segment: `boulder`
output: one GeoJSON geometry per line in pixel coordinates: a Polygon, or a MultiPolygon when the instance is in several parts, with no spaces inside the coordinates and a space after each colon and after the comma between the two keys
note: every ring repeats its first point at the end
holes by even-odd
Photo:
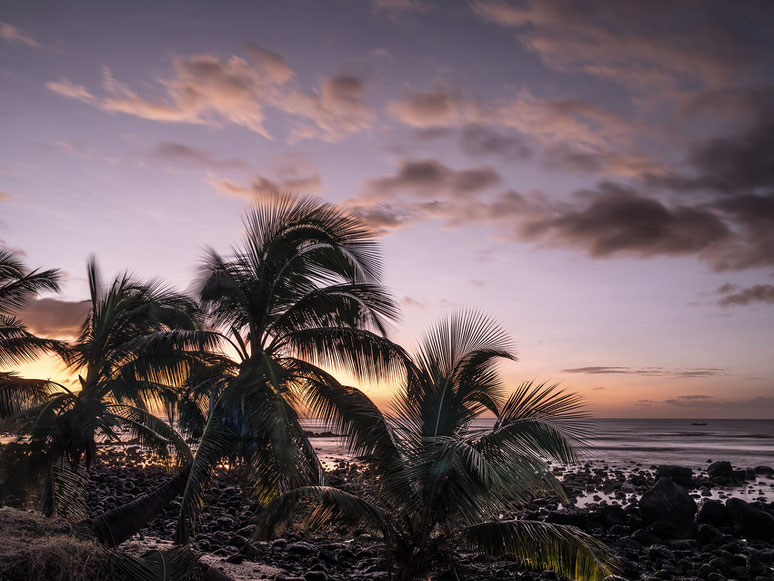
{"type": "Polygon", "coordinates": [[[585,510],[574,507],[571,507],[564,510],[555,510],[550,512],[546,518],[546,522],[555,524],[570,525],[577,527],[583,530],[588,530],[588,514],[585,510]]]}
{"type": "Polygon", "coordinates": [[[696,540],[703,545],[710,544],[721,545],[725,538],[724,534],[711,524],[699,524],[696,531],[696,540]]]}
{"type": "Polygon", "coordinates": [[[731,480],[733,477],[733,468],[730,462],[726,461],[721,461],[710,464],[707,468],[707,474],[712,479],[726,479],[731,480]]]}
{"type": "Polygon", "coordinates": [[[668,478],[660,478],[653,487],[644,493],[639,503],[639,508],[643,521],[647,524],[652,524],[658,521],[666,521],[675,525],[679,537],[689,537],[693,529],[693,522],[697,507],[695,502],[684,489],[668,478]]]}
{"type": "Polygon", "coordinates": [[[677,465],[659,465],[655,472],[656,479],[664,477],[669,478],[678,484],[685,485],[691,485],[692,483],[693,473],[691,468],[677,465]]]}
{"type": "Polygon", "coordinates": [[[726,503],[726,507],[729,521],[737,533],[748,537],[766,540],[774,539],[774,516],[738,498],[730,498],[726,503]]]}
{"type": "Polygon", "coordinates": [[[711,524],[717,526],[727,524],[728,518],[726,507],[720,500],[702,499],[698,507],[698,510],[696,514],[696,522],[699,523],[711,524]]]}

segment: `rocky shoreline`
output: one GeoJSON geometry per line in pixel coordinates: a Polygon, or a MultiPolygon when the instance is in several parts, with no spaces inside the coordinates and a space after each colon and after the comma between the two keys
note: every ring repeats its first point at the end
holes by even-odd
{"type": "MultiPolygon", "coordinates": [[[[774,474],[768,466],[739,470],[727,462],[715,462],[699,472],[683,466],[618,467],[590,462],[584,465],[554,470],[563,482],[570,499],[538,498],[523,508],[514,516],[576,526],[610,545],[621,563],[620,579],[718,581],[728,579],[761,581],[774,579],[774,501],[774,474]]],[[[388,579],[389,559],[380,541],[364,532],[346,537],[334,525],[312,537],[297,529],[271,541],[252,542],[258,505],[249,502],[249,491],[241,490],[237,471],[224,471],[217,474],[208,499],[208,510],[203,528],[191,543],[207,562],[238,580],[261,579],[320,581],[332,580],[379,581],[388,579]]],[[[93,472],[88,501],[95,514],[131,500],[170,478],[159,466],[136,467],[147,459],[138,447],[115,450],[93,472]]],[[[438,564],[432,577],[437,580],[555,579],[552,572],[527,571],[523,566],[506,558],[494,560],[473,553],[459,552],[453,566],[438,564]]],[[[179,504],[175,502],[127,545],[137,552],[151,546],[166,545],[173,535],[179,504]]],[[[341,461],[329,472],[329,484],[349,490],[361,490],[364,485],[357,464],[341,461]]]]}

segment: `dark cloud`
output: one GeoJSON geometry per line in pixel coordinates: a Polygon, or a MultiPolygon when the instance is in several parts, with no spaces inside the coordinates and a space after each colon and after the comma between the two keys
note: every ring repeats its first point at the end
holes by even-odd
{"type": "Polygon", "coordinates": [[[503,134],[492,128],[482,125],[467,125],[461,132],[460,138],[463,152],[472,156],[496,155],[508,160],[522,160],[529,159],[532,154],[532,149],[522,137],[503,134]]]}
{"type": "Polygon", "coordinates": [[[371,228],[376,232],[384,234],[396,229],[407,226],[414,222],[422,216],[416,209],[403,205],[394,206],[387,204],[378,204],[373,206],[351,206],[351,212],[360,218],[371,228]]]}
{"type": "Polygon", "coordinates": [[[493,168],[486,166],[461,170],[456,170],[448,167],[436,159],[403,161],[396,175],[369,181],[365,188],[368,197],[379,199],[392,196],[397,193],[413,193],[424,197],[431,196],[457,196],[476,193],[500,184],[502,180],[500,176],[493,168]]]}
{"type": "Polygon", "coordinates": [[[595,190],[580,192],[578,197],[585,201],[579,206],[561,205],[554,204],[545,217],[528,220],[520,229],[526,238],[540,239],[555,245],[584,248],[592,258],[626,254],[642,257],[695,254],[709,251],[731,236],[730,228],[714,213],[703,208],[676,205],[668,206],[657,200],[641,196],[633,190],[614,184],[602,184],[595,190]]]}
{"type": "Polygon", "coordinates": [[[753,1],[738,5],[716,0],[703,1],[698,12],[693,2],[600,2],[593,0],[564,1],[560,0],[529,0],[520,2],[500,0],[478,0],[472,4],[474,11],[482,20],[513,29],[516,38],[550,67],[563,71],[578,71],[623,84],[633,89],[670,95],[696,82],[715,87],[728,85],[753,73],[760,58],[753,41],[766,35],[766,25],[771,21],[772,7],[770,2],[753,1]]]}
{"type": "Polygon", "coordinates": [[[242,160],[234,158],[221,159],[211,152],[206,150],[175,142],[161,142],[151,151],[150,158],[156,160],[177,164],[212,168],[217,169],[249,169],[249,165],[242,160]]]}
{"type": "Polygon", "coordinates": [[[627,150],[599,149],[581,148],[566,144],[558,144],[547,148],[543,152],[543,165],[550,170],[560,169],[574,173],[585,174],[619,175],[629,177],[640,177],[645,175],[660,176],[662,171],[661,165],[646,157],[627,150]]]}
{"type": "Polygon", "coordinates": [[[737,290],[736,285],[725,284],[718,289],[718,292],[723,295],[718,301],[718,304],[723,307],[734,306],[743,306],[757,303],[770,304],[774,304],[774,285],[764,284],[758,284],[750,287],[737,290]]]}
{"type": "Polygon", "coordinates": [[[51,298],[43,298],[32,301],[25,310],[20,313],[20,317],[32,332],[38,335],[50,338],[71,338],[78,335],[89,309],[89,301],[68,301],[51,298]]]}
{"type": "Polygon", "coordinates": [[[707,377],[725,374],[726,369],[720,368],[673,369],[666,369],[659,367],[653,367],[637,368],[617,366],[588,366],[577,368],[563,369],[562,373],[601,375],[612,374],[624,374],[646,376],[657,376],[681,378],[707,377]]]}

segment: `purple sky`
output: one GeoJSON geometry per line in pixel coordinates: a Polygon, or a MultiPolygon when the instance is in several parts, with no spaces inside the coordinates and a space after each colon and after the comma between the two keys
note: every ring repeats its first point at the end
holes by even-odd
{"type": "MultiPolygon", "coordinates": [[[[34,331],[51,336],[71,336],[78,320],[78,302],[86,297],[85,261],[94,251],[107,275],[127,268],[143,276],[161,276],[183,289],[190,284],[206,244],[224,252],[241,236],[241,214],[249,202],[277,189],[314,194],[348,205],[382,232],[389,286],[404,308],[393,337],[408,347],[437,316],[460,307],[478,307],[499,319],[518,343],[519,362],[504,367],[508,380],[558,381],[583,392],[596,415],[620,417],[774,417],[774,46],[774,5],[770,2],[511,1],[353,0],[279,2],[3,2],[0,12],[0,243],[25,253],[29,265],[61,268],[69,274],[63,294],[37,302],[25,317],[34,331]]],[[[54,363],[44,361],[24,369],[29,374],[57,374],[54,363]]],[[[368,393],[385,400],[387,386],[369,386],[368,393]]]]}

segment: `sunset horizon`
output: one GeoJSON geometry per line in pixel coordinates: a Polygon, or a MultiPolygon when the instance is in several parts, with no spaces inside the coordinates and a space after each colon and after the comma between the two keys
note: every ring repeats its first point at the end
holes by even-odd
{"type": "Polygon", "coordinates": [[[774,0],[237,0],[5,1],[0,4],[0,573],[1,581],[501,581],[764,581],[774,575],[774,0]]]}
{"type": "MultiPolygon", "coordinates": [[[[144,21],[142,8],[84,2],[40,8],[11,2],[0,15],[5,127],[0,172],[0,238],[5,246],[23,253],[30,267],[62,268],[68,275],[60,295],[43,295],[24,315],[29,328],[45,337],[74,336],[78,301],[86,299],[85,261],[93,252],[108,275],[127,270],[142,278],[162,277],[181,291],[190,288],[206,246],[224,252],[241,237],[243,209],[276,191],[310,194],[347,207],[381,234],[388,288],[400,302],[403,318],[392,334],[398,343],[411,348],[425,327],[445,313],[466,308],[481,309],[501,321],[516,342],[520,363],[505,368],[510,386],[527,379],[560,383],[583,392],[594,415],[628,417],[774,417],[774,367],[768,354],[774,315],[774,250],[771,188],[772,66],[762,24],[752,6],[734,11],[718,2],[679,32],[657,24],[665,17],[629,3],[607,13],[597,8],[560,10],[549,3],[482,1],[438,6],[429,1],[300,3],[261,9],[237,4],[219,14],[200,4],[154,6],[155,19],[144,21]],[[302,40],[282,33],[292,22],[308,31],[302,40]]],[[[690,10],[682,4],[666,9],[675,27],[690,10]]],[[[49,363],[23,369],[26,375],[52,371],[49,363]]]]}

